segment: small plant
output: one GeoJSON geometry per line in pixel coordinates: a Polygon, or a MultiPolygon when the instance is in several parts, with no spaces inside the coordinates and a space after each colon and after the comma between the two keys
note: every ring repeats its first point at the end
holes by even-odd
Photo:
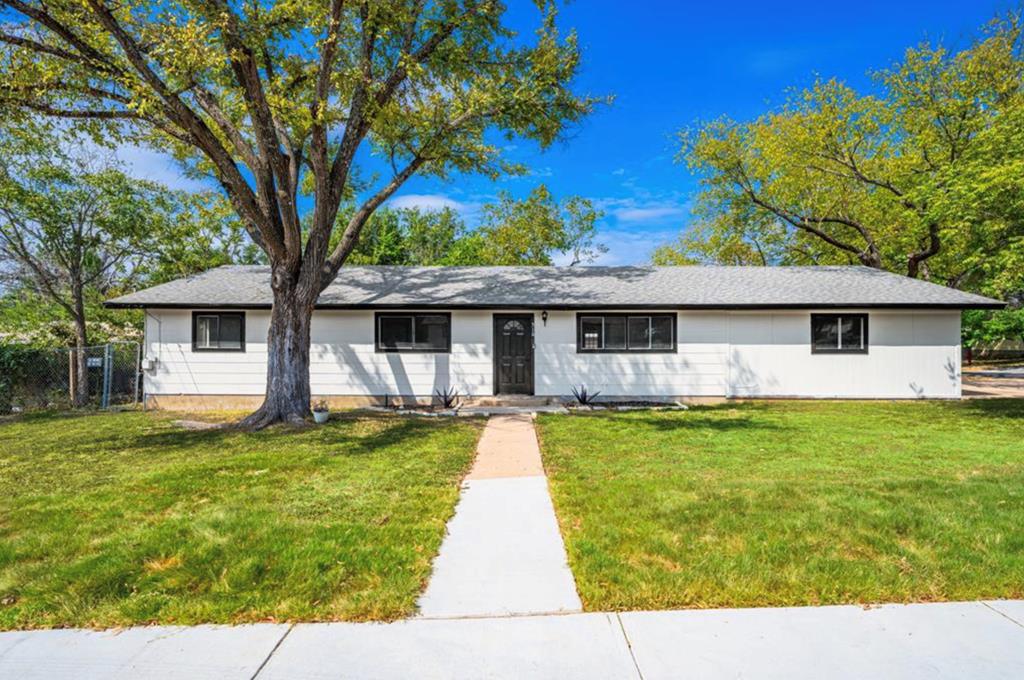
{"type": "Polygon", "coordinates": [[[572,394],[578,403],[585,406],[592,405],[601,393],[600,391],[590,392],[584,384],[579,387],[572,387],[572,394]]]}
{"type": "Polygon", "coordinates": [[[435,394],[441,403],[444,409],[451,409],[457,406],[459,402],[459,393],[454,387],[447,387],[449,388],[435,390],[435,394]]]}
{"type": "Polygon", "coordinates": [[[327,422],[329,418],[329,406],[326,400],[321,399],[312,403],[311,409],[313,414],[314,421],[318,424],[323,424],[327,422]]]}

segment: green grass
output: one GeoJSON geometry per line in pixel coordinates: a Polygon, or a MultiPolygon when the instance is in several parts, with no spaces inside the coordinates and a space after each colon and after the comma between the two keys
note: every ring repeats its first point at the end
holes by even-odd
{"type": "Polygon", "coordinates": [[[184,431],[172,424],[170,415],[136,412],[98,415],[32,415],[0,423],[0,629],[73,626],[102,627],[149,623],[247,622],[265,620],[345,620],[390,619],[412,613],[458,496],[458,483],[470,465],[481,421],[385,417],[336,419],[326,426],[296,430],[283,428],[250,434],[234,431],[184,431]]]}
{"type": "Polygon", "coordinates": [[[857,402],[789,402],[737,404],[672,412],[598,413],[566,416],[542,415],[538,422],[544,459],[569,558],[586,609],[609,610],[929,601],[1024,597],[1024,401],[993,401],[873,403],[857,402]]]}

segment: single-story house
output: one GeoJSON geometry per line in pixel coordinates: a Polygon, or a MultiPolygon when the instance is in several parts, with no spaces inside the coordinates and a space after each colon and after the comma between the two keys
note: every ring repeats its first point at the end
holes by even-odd
{"type": "MultiPolygon", "coordinates": [[[[564,399],[580,384],[609,398],[668,398],[687,399],[743,397],[845,398],[959,398],[961,393],[960,323],[962,309],[1002,307],[999,301],[860,266],[780,267],[434,267],[348,266],[321,295],[312,321],[311,386],[313,394],[341,406],[430,400],[437,391],[453,387],[462,397],[482,401],[511,394],[564,399]]],[[[150,406],[173,408],[256,407],[265,389],[267,334],[272,296],[268,266],[225,266],[108,301],[110,307],[145,309],[145,398],[150,406]]]]}

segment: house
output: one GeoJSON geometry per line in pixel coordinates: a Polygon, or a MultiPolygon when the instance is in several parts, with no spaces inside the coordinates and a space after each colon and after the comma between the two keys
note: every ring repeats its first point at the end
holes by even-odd
{"type": "MultiPolygon", "coordinates": [[[[960,321],[962,309],[1002,307],[998,301],[864,267],[423,267],[345,267],[334,283],[321,294],[312,322],[311,391],[339,406],[429,399],[438,389],[453,388],[469,400],[505,395],[563,398],[581,384],[607,397],[712,398],[746,397],[887,398],[960,398],[960,321]]],[[[111,300],[107,306],[145,309],[145,394],[148,405],[169,408],[256,407],[264,394],[267,332],[272,298],[268,266],[226,266],[111,300]]]]}

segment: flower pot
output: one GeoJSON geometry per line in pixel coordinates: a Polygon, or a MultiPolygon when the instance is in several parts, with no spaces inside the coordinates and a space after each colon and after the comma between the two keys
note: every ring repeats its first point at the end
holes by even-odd
{"type": "Polygon", "coordinates": [[[329,411],[312,411],[314,419],[317,424],[322,424],[327,422],[329,418],[329,411]]]}

